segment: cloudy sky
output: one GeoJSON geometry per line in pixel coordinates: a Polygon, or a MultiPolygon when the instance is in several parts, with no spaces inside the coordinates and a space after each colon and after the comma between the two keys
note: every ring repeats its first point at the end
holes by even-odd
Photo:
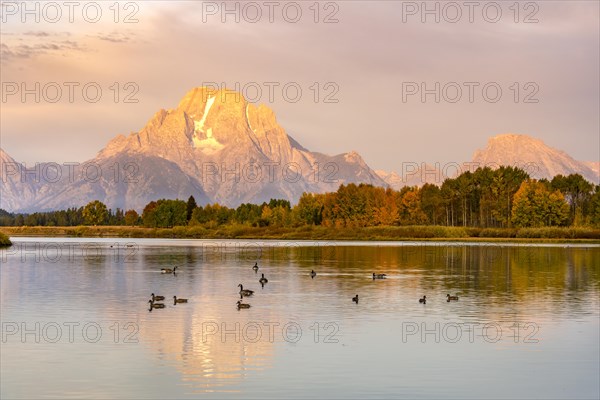
{"type": "Polygon", "coordinates": [[[190,88],[213,82],[243,90],[247,97],[273,108],[281,125],[305,147],[331,155],[356,149],[374,169],[399,170],[402,162],[448,162],[469,160],[475,149],[483,147],[490,136],[505,133],[522,133],[534,136],[582,161],[600,159],[599,92],[599,1],[549,1],[527,2],[478,2],[473,8],[462,2],[428,2],[426,11],[420,2],[386,1],[276,2],[131,1],[127,2],[80,2],[72,8],[61,2],[29,4],[31,12],[26,14],[21,3],[1,1],[1,73],[2,88],[0,146],[15,159],[31,164],[44,161],[80,162],[93,157],[113,136],[138,131],[159,108],[173,108],[190,88]]]}

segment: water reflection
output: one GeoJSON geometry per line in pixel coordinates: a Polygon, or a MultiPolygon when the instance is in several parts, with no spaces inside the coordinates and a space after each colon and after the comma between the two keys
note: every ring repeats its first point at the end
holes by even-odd
{"type": "Polygon", "coordinates": [[[187,398],[204,392],[219,397],[277,397],[295,392],[298,397],[475,397],[495,396],[546,397],[561,387],[574,397],[597,397],[600,246],[527,246],[430,243],[426,245],[382,243],[378,245],[297,243],[281,245],[271,242],[63,239],[15,239],[16,247],[0,252],[0,308],[3,326],[2,361],[2,397],[106,397],[187,398]],[[77,329],[93,322],[102,329],[102,337],[94,343],[77,331],[74,340],[30,342],[33,335],[6,334],[23,322],[30,329],[37,321],[47,335],[54,326],[77,321],[77,329]],[[244,300],[253,306],[248,310],[237,310],[238,283],[257,292],[244,300]],[[151,293],[165,296],[165,308],[148,312],[148,299],[151,293]],[[484,329],[500,327],[500,340],[490,341],[484,329]],[[491,363],[493,372],[512,385],[486,379],[491,363]],[[447,339],[458,330],[467,338],[454,343],[447,339]],[[189,299],[189,303],[173,305],[172,295],[189,299]],[[459,302],[446,303],[446,293],[460,296],[459,302]],[[532,367],[544,373],[523,380],[532,367]],[[161,274],[160,269],[178,267],[177,274],[161,274]],[[263,272],[269,281],[263,288],[258,281],[263,272]],[[388,278],[373,280],[372,273],[385,273],[388,278]],[[30,385],[31,376],[41,376],[39,385],[30,385]],[[565,348],[569,349],[572,358],[563,361],[565,348]],[[350,300],[356,293],[361,297],[357,305],[350,300]],[[257,260],[261,269],[255,273],[251,268],[257,260]],[[548,378],[561,373],[561,383],[548,378]],[[417,303],[426,294],[427,305],[417,303]],[[528,336],[538,341],[523,342],[528,336]],[[313,280],[310,271],[318,271],[313,280]]]}

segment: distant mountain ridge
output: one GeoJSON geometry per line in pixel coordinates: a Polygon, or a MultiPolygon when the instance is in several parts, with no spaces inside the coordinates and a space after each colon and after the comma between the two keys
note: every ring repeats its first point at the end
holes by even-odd
{"type": "Polygon", "coordinates": [[[501,134],[489,138],[486,147],[475,151],[471,161],[458,164],[433,166],[423,163],[419,165],[412,163],[402,168],[405,172],[399,174],[395,172],[377,171],[387,184],[396,189],[406,186],[421,186],[426,183],[441,184],[447,177],[451,178],[465,171],[473,171],[479,167],[489,166],[494,169],[501,165],[518,167],[523,169],[532,177],[538,179],[544,178],[551,179],[557,175],[581,174],[587,180],[595,184],[600,184],[600,161],[588,162],[577,161],[563,151],[552,148],[540,140],[523,134],[501,134]]]}
{"type": "Polygon", "coordinates": [[[551,179],[557,175],[567,175],[577,173],[581,174],[584,178],[595,184],[599,184],[598,172],[593,170],[588,163],[575,160],[563,151],[552,148],[540,140],[526,135],[514,134],[501,134],[489,139],[486,148],[475,151],[472,161],[484,165],[503,165],[524,166],[531,176],[538,179],[543,178],[551,179]]]}
{"type": "Polygon", "coordinates": [[[0,208],[13,212],[26,212],[62,209],[82,206],[93,200],[100,200],[112,208],[142,210],[147,203],[160,198],[186,199],[192,194],[200,205],[214,202],[233,207],[243,203],[261,203],[272,198],[283,198],[295,203],[304,191],[319,193],[336,191],[341,184],[364,183],[385,187],[420,186],[426,183],[441,184],[445,178],[479,166],[513,165],[523,167],[535,178],[550,178],[558,174],[580,173],[591,182],[598,184],[599,162],[578,162],[563,152],[549,147],[539,140],[525,135],[504,134],[490,138],[486,147],[475,152],[472,162],[445,166],[410,163],[402,163],[400,172],[373,171],[355,151],[332,156],[308,150],[286,133],[277,121],[274,112],[266,106],[249,103],[238,93],[227,90],[216,91],[201,87],[190,90],[173,110],[162,109],[155,113],[141,130],[127,136],[117,135],[91,160],[76,166],[46,163],[26,169],[0,148],[0,208]]]}

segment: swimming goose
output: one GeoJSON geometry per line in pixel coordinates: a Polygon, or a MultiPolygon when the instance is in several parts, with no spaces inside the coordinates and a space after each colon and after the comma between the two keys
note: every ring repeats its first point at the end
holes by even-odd
{"type": "Polygon", "coordinates": [[[426,297],[424,294],[423,298],[421,298],[419,299],[419,303],[427,304],[426,303],[426,297]]]}
{"type": "Polygon", "coordinates": [[[256,272],[257,272],[259,268],[257,264],[257,262],[255,262],[255,265],[251,268],[256,272]]]}
{"type": "Polygon", "coordinates": [[[356,294],[356,296],[352,298],[352,301],[358,304],[359,298],[358,299],[358,294],[356,294]]]}
{"type": "Polygon", "coordinates": [[[243,289],[243,285],[241,283],[237,286],[240,287],[240,291],[239,293],[243,296],[250,296],[255,292],[251,290],[247,290],[243,289]]]}
{"type": "Polygon", "coordinates": [[[152,302],[157,301],[161,301],[165,299],[165,297],[163,296],[155,296],[154,293],[151,294],[152,298],[152,302]]]}
{"type": "Polygon", "coordinates": [[[242,303],[242,302],[240,299],[236,304],[238,309],[244,308],[246,309],[251,307],[251,305],[249,304],[242,303]]]}
{"type": "Polygon", "coordinates": [[[313,270],[312,269],[310,275],[313,280],[316,275],[317,275],[315,271],[313,270]]]}
{"type": "Polygon", "coordinates": [[[261,279],[260,277],[259,282],[262,284],[269,282],[268,281],[267,277],[266,279],[263,272],[261,279]]]}
{"type": "Polygon", "coordinates": [[[459,297],[457,296],[452,296],[449,294],[447,294],[447,302],[454,301],[458,301],[459,299],[459,297]]]}
{"type": "Polygon", "coordinates": [[[377,274],[373,273],[373,279],[386,279],[387,274],[377,274]]]}
{"type": "Polygon", "coordinates": [[[180,298],[179,299],[175,296],[173,296],[174,302],[174,304],[181,303],[187,303],[188,301],[188,299],[180,298]]]}
{"type": "Polygon", "coordinates": [[[150,308],[150,312],[153,309],[158,309],[165,308],[165,305],[161,303],[155,303],[151,300],[149,300],[150,308]]]}
{"type": "Polygon", "coordinates": [[[167,268],[163,268],[161,269],[161,273],[165,274],[169,274],[171,273],[175,274],[178,267],[176,265],[173,269],[167,268]]]}

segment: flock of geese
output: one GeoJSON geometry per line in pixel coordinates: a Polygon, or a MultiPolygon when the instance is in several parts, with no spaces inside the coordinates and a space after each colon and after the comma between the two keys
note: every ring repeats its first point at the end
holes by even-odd
{"type": "MultiPolygon", "coordinates": [[[[237,286],[240,288],[239,293],[241,299],[237,301],[236,306],[238,310],[243,309],[247,309],[251,307],[251,305],[247,303],[243,303],[244,297],[249,297],[253,295],[255,291],[244,289],[241,283],[237,286]]],[[[264,275],[262,272],[259,282],[263,288],[266,283],[268,283],[268,279],[264,275]]],[[[257,262],[255,264],[252,268],[256,274],[259,269],[257,262]]]]}
{"type": "MultiPolygon", "coordinates": [[[[165,297],[160,295],[156,295],[152,292],[151,297],[152,298],[148,301],[149,305],[149,309],[150,313],[153,309],[161,309],[165,308],[165,303],[159,303],[160,301],[164,301],[165,297]]],[[[161,271],[162,274],[171,274],[176,275],[177,265],[173,269],[167,268],[162,268],[161,271]]],[[[173,296],[173,304],[175,305],[189,302],[188,299],[182,298],[177,298],[177,296],[173,296]]]]}
{"type": "MultiPolygon", "coordinates": [[[[455,295],[456,296],[452,296],[449,294],[447,294],[446,298],[448,303],[449,302],[454,301],[458,301],[459,299],[459,297],[455,295]]],[[[419,303],[426,304],[426,296],[424,295],[423,297],[419,299],[419,303]]]]}
{"type": "MultiPolygon", "coordinates": [[[[149,301],[150,306],[149,311],[151,311],[154,309],[160,309],[165,308],[165,304],[163,303],[156,303],[159,301],[164,301],[166,297],[162,296],[159,296],[152,293],[151,298],[149,301]]],[[[177,298],[177,296],[173,296],[173,300],[174,304],[175,305],[188,302],[188,299],[181,298],[177,298]]]]}
{"type": "MultiPolygon", "coordinates": [[[[240,300],[237,301],[236,306],[238,310],[243,309],[247,309],[251,307],[251,305],[243,302],[244,297],[249,297],[254,294],[254,290],[244,289],[242,283],[238,285],[239,289],[240,300]]],[[[149,301],[150,307],[149,312],[154,309],[165,308],[164,303],[156,303],[156,301],[164,301],[165,297],[156,295],[153,292],[149,301]]],[[[167,268],[161,268],[161,274],[171,274],[176,275],[177,265],[173,269],[167,268]]],[[[385,274],[380,274],[372,273],[372,280],[381,279],[386,279],[387,275],[385,274]]],[[[187,303],[188,299],[178,298],[173,295],[174,304],[187,303]]],[[[458,301],[459,297],[455,295],[453,296],[449,294],[446,295],[447,302],[458,301]]],[[[263,288],[268,281],[263,272],[259,281],[259,282],[263,288]]],[[[426,295],[418,299],[419,303],[426,304],[426,295]]],[[[359,299],[359,295],[357,294],[351,300],[358,305],[359,299]]],[[[256,261],[255,264],[252,268],[256,274],[259,269],[258,263],[256,261]]],[[[312,269],[309,275],[313,279],[316,277],[317,273],[312,269]]]]}
{"type": "MultiPolygon", "coordinates": [[[[244,297],[249,297],[253,295],[255,291],[244,289],[241,283],[237,286],[240,288],[239,295],[240,293],[240,300],[237,301],[236,305],[238,309],[247,309],[251,307],[251,305],[243,302],[244,297]]],[[[265,277],[264,273],[261,273],[261,278],[258,280],[262,287],[267,283],[268,283],[268,279],[265,277]]],[[[259,269],[258,263],[256,261],[252,268],[256,274],[259,269]]],[[[317,274],[314,270],[311,271],[309,275],[313,280],[317,274]]]]}

